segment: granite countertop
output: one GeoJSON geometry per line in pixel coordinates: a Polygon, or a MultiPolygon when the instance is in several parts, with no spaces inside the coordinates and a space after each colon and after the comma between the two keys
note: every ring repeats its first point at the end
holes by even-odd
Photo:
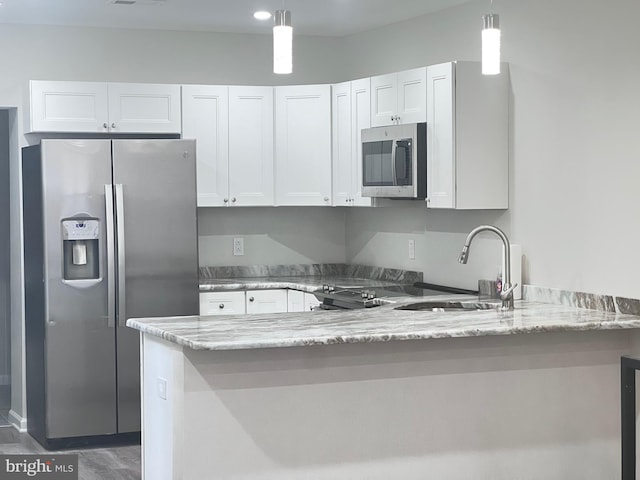
{"type": "MultiPolygon", "coordinates": [[[[144,333],[196,350],[229,350],[304,346],[349,343],[365,343],[404,340],[522,334],[541,332],[627,329],[640,328],[640,316],[543,303],[517,301],[514,311],[486,310],[480,311],[444,312],[394,310],[395,306],[421,300],[414,297],[399,297],[392,299],[395,303],[372,308],[356,310],[339,310],[290,313],[216,316],[203,316],[129,319],[127,325],[144,333]]],[[[477,300],[477,297],[457,295],[438,296],[436,300],[477,300]]]]}
{"type": "Polygon", "coordinates": [[[339,288],[359,287],[364,288],[371,288],[389,286],[397,286],[402,283],[385,280],[366,279],[340,275],[332,275],[328,276],[279,276],[220,279],[200,280],[200,292],[240,290],[283,289],[293,289],[308,292],[312,292],[321,288],[325,284],[331,284],[339,288]]]}

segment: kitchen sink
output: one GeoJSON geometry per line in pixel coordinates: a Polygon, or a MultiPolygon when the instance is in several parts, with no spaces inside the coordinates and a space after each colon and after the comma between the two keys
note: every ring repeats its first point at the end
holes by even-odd
{"type": "Polygon", "coordinates": [[[499,308],[500,305],[495,303],[466,301],[465,302],[453,301],[427,301],[423,302],[413,303],[399,306],[394,309],[398,310],[421,311],[448,312],[466,312],[490,310],[499,308]]]}

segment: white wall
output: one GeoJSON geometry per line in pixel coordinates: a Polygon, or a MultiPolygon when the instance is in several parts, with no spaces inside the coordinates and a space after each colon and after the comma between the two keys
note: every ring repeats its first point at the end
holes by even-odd
{"type": "MultiPolygon", "coordinates": [[[[640,14],[640,3],[635,0],[588,1],[580,0],[512,0],[494,2],[493,10],[501,19],[503,61],[510,62],[512,90],[510,210],[503,215],[480,212],[425,214],[418,209],[399,210],[394,214],[374,214],[360,210],[350,210],[347,223],[347,260],[374,258],[381,243],[387,247],[380,261],[401,265],[406,264],[406,232],[425,231],[416,239],[423,249],[418,258],[427,279],[450,277],[455,284],[468,284],[476,273],[488,279],[495,274],[494,261],[485,261],[473,252],[468,263],[483,262],[476,272],[462,270],[456,263],[457,252],[471,226],[489,221],[505,229],[514,243],[521,244],[524,258],[523,280],[530,284],[638,298],[639,287],[637,243],[640,236],[640,136],[637,132],[637,108],[640,103],[640,62],[636,61],[640,34],[636,24],[640,14]],[[367,232],[383,232],[365,243],[362,238],[367,232]],[[388,221],[393,221],[396,229],[389,231],[388,221]],[[397,242],[390,237],[399,232],[397,242]]],[[[476,1],[428,16],[345,38],[343,48],[346,57],[344,78],[354,78],[451,60],[480,60],[481,14],[488,13],[489,1],[476,1]]]]}
{"type": "Polygon", "coordinates": [[[199,260],[201,266],[249,265],[261,264],[276,265],[281,264],[344,263],[346,258],[345,239],[345,209],[318,207],[267,207],[265,208],[201,208],[198,213],[199,243],[199,260]],[[243,237],[245,256],[233,256],[233,237],[243,237]]]}

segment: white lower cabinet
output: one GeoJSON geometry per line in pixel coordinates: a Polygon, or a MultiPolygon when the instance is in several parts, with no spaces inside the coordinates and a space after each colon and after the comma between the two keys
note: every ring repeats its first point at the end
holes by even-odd
{"type": "Polygon", "coordinates": [[[230,291],[228,292],[204,292],[200,293],[200,315],[221,315],[246,314],[245,297],[245,292],[241,291],[230,291]]]}
{"type": "Polygon", "coordinates": [[[315,307],[317,307],[321,302],[311,293],[306,293],[305,291],[304,296],[304,311],[310,311],[315,307]]]}
{"type": "Polygon", "coordinates": [[[305,292],[297,290],[288,290],[287,293],[288,308],[288,312],[300,312],[305,311],[304,298],[305,300],[305,292]]]}
{"type": "Polygon", "coordinates": [[[250,290],[246,291],[246,314],[261,313],[276,313],[287,312],[287,290],[283,289],[279,289],[275,290],[250,290]]]}
{"type": "Polygon", "coordinates": [[[266,313],[305,312],[311,310],[320,303],[313,294],[296,290],[278,289],[271,290],[255,290],[220,292],[200,292],[200,315],[222,315],[266,313]]]}

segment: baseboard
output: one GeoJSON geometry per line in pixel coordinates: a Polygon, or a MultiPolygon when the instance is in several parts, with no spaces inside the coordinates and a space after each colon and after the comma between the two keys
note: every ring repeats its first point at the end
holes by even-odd
{"type": "Polygon", "coordinates": [[[22,433],[27,433],[27,419],[22,417],[12,410],[10,410],[8,415],[8,419],[11,425],[15,428],[22,433]]]}
{"type": "Polygon", "coordinates": [[[10,383],[10,375],[6,374],[2,374],[1,376],[0,374],[0,385],[9,385],[10,383]]]}

